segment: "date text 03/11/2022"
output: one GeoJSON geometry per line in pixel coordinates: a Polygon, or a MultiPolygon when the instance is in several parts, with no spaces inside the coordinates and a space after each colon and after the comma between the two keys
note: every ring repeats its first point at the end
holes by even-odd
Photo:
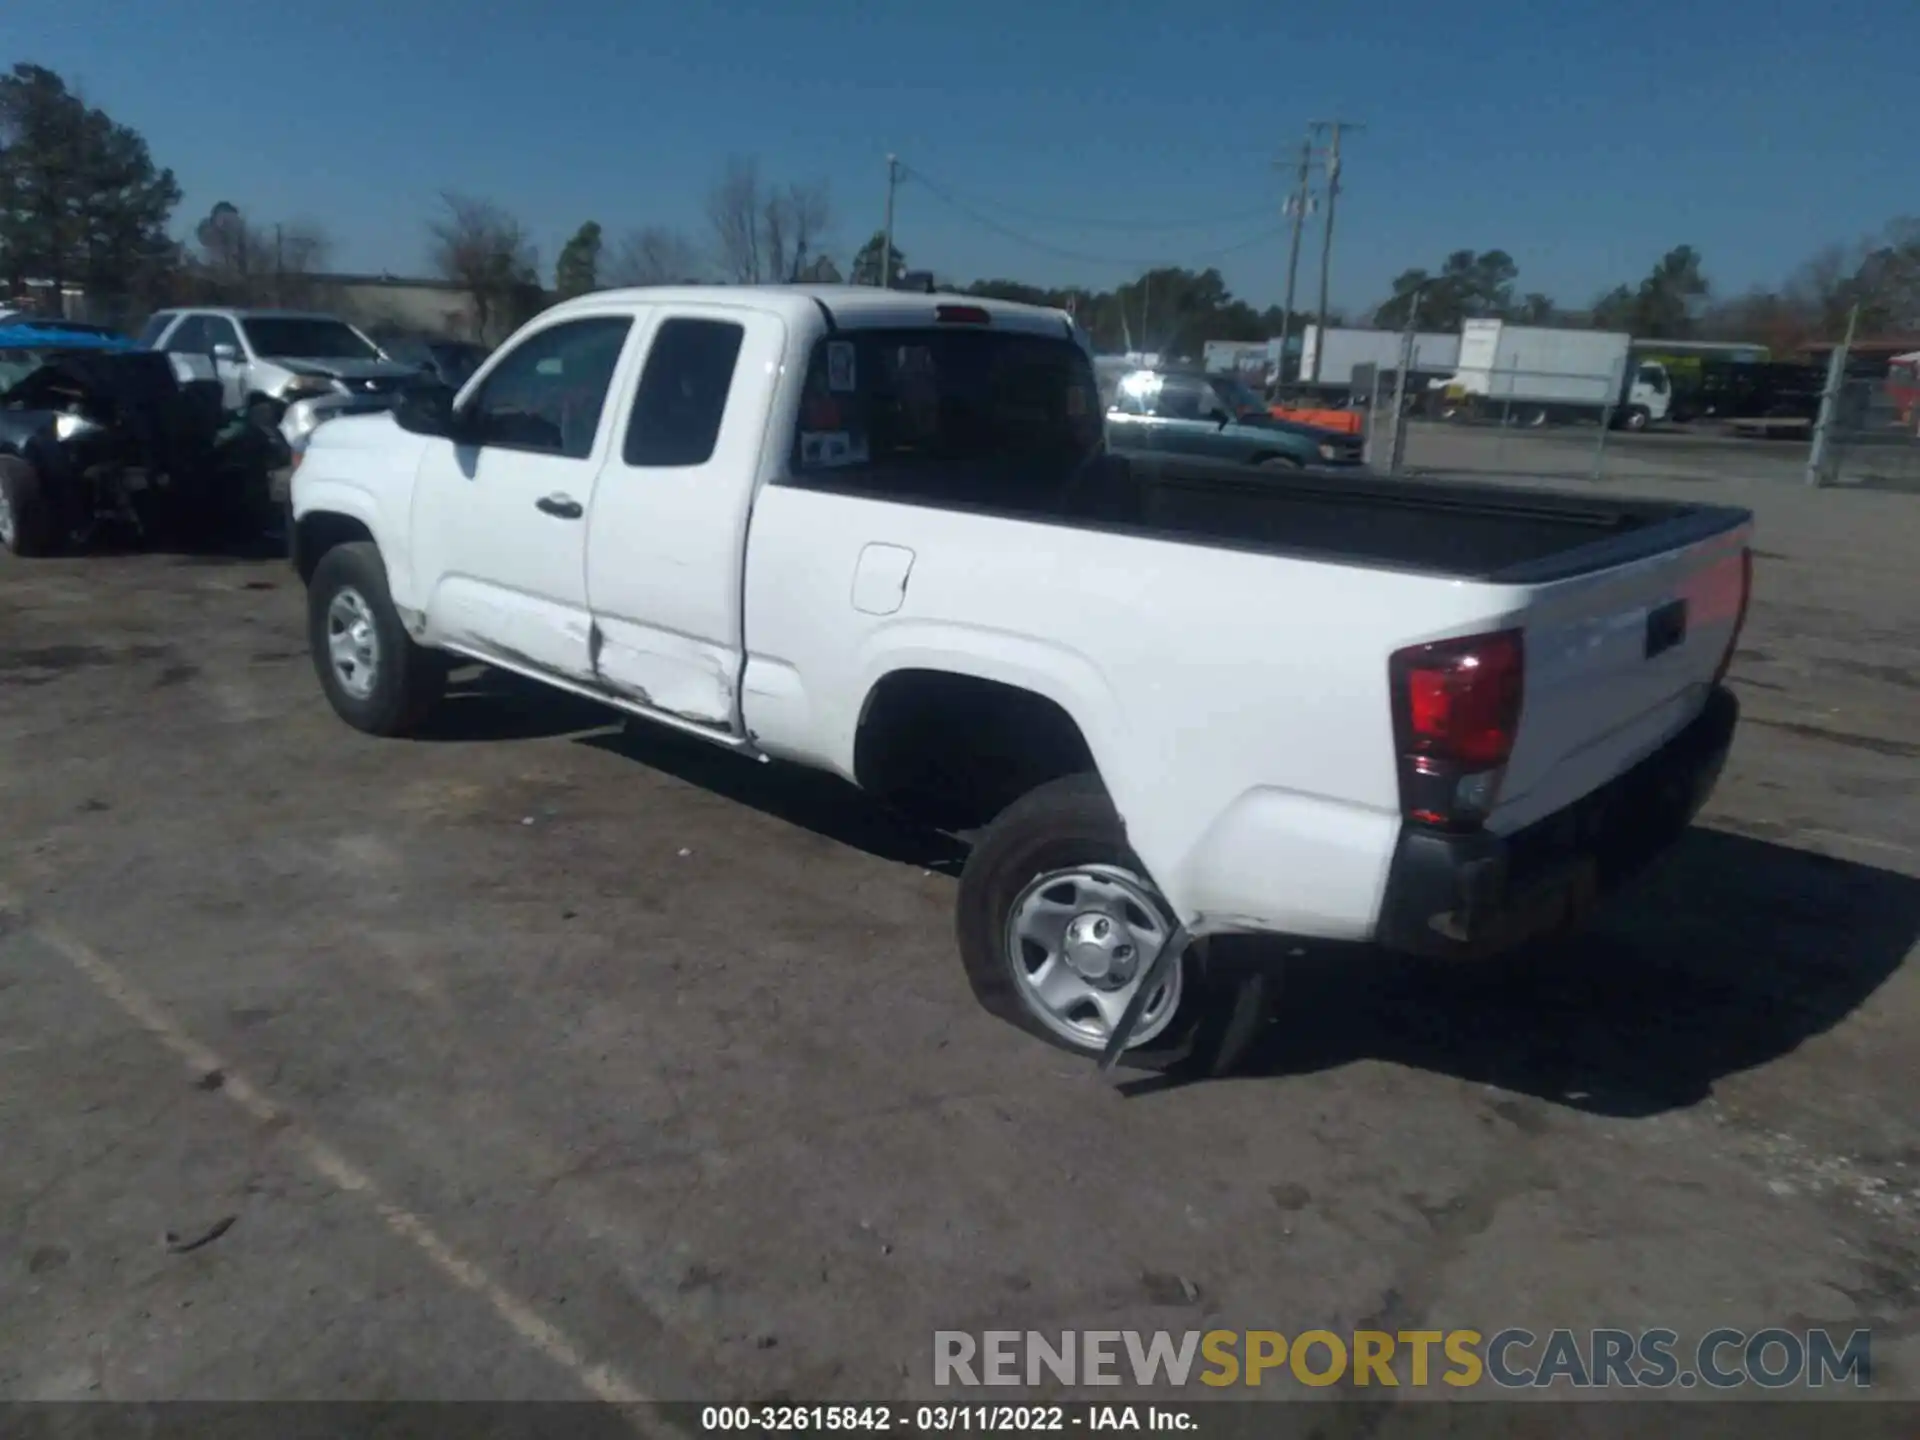
{"type": "Polygon", "coordinates": [[[701,1409],[700,1422],[703,1432],[747,1434],[850,1432],[896,1432],[906,1434],[962,1433],[997,1435],[1072,1431],[1149,1431],[1169,1433],[1194,1431],[1198,1424],[1191,1409],[1156,1404],[1018,1405],[969,1404],[901,1405],[845,1405],[707,1406],[701,1409]]]}

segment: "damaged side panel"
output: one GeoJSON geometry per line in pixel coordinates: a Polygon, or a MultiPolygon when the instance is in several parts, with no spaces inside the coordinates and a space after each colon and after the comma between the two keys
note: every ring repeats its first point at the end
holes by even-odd
{"type": "Polygon", "coordinates": [[[724,649],[691,637],[609,621],[596,625],[593,661],[596,682],[608,691],[630,701],[702,725],[730,728],[734,717],[736,694],[735,657],[724,649]]]}

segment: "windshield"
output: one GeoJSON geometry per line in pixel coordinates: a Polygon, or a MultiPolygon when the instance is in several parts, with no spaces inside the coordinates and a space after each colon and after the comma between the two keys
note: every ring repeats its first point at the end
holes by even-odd
{"type": "Polygon", "coordinates": [[[1243,382],[1235,378],[1216,375],[1209,378],[1222,399],[1243,419],[1250,414],[1262,417],[1269,416],[1269,408],[1259,394],[1243,382]]]}
{"type": "Polygon", "coordinates": [[[328,318],[278,317],[247,319],[241,322],[254,353],[265,356],[291,358],[377,360],[378,350],[343,321],[328,318]]]}
{"type": "Polygon", "coordinates": [[[41,352],[31,350],[6,348],[0,350],[0,395],[4,393],[41,367],[46,356],[41,352]]]}
{"type": "Polygon", "coordinates": [[[1103,447],[1104,423],[1093,373],[1083,349],[1063,338],[968,328],[855,331],[818,342],[808,372],[791,458],[794,473],[847,472],[850,481],[883,475],[887,488],[931,493],[963,490],[974,503],[1017,502],[1065,481],[1103,447]]]}

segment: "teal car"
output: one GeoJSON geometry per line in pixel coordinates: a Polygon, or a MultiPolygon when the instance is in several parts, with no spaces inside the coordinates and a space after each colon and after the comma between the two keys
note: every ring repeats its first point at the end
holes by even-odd
{"type": "Polygon", "coordinates": [[[1106,387],[1108,443],[1112,451],[1192,456],[1197,459],[1299,468],[1349,468],[1362,464],[1362,441],[1356,436],[1277,419],[1254,391],[1233,377],[1186,370],[1139,368],[1113,374],[1106,387]]]}

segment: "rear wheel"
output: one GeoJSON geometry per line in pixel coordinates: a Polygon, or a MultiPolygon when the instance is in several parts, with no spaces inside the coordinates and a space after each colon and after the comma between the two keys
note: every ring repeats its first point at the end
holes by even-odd
{"type": "Polygon", "coordinates": [[[38,470],[27,459],[0,456],[0,546],[20,557],[43,556],[55,549],[59,538],[57,521],[51,511],[38,470]]]}
{"type": "Polygon", "coordinates": [[[448,667],[444,656],[414,644],[402,625],[389,596],[383,561],[373,543],[361,541],[336,546],[321,558],[308,588],[310,650],[322,686],[337,715],[357,729],[380,736],[401,736],[418,728],[444,692],[448,667]]]}
{"type": "MultiPolygon", "coordinates": [[[[968,860],[959,889],[957,922],[961,954],[975,996],[990,1013],[1052,1044],[1097,1059],[1160,951],[1179,927],[1176,918],[1125,841],[1123,825],[1097,776],[1075,775],[1048,782],[1018,800],[987,828],[968,860]]],[[[1122,1063],[1138,1068],[1221,1074],[1239,1060],[1264,1017],[1268,977],[1255,970],[1232,984],[1209,963],[1204,943],[1192,945],[1147,1001],[1122,1063]]]]}

